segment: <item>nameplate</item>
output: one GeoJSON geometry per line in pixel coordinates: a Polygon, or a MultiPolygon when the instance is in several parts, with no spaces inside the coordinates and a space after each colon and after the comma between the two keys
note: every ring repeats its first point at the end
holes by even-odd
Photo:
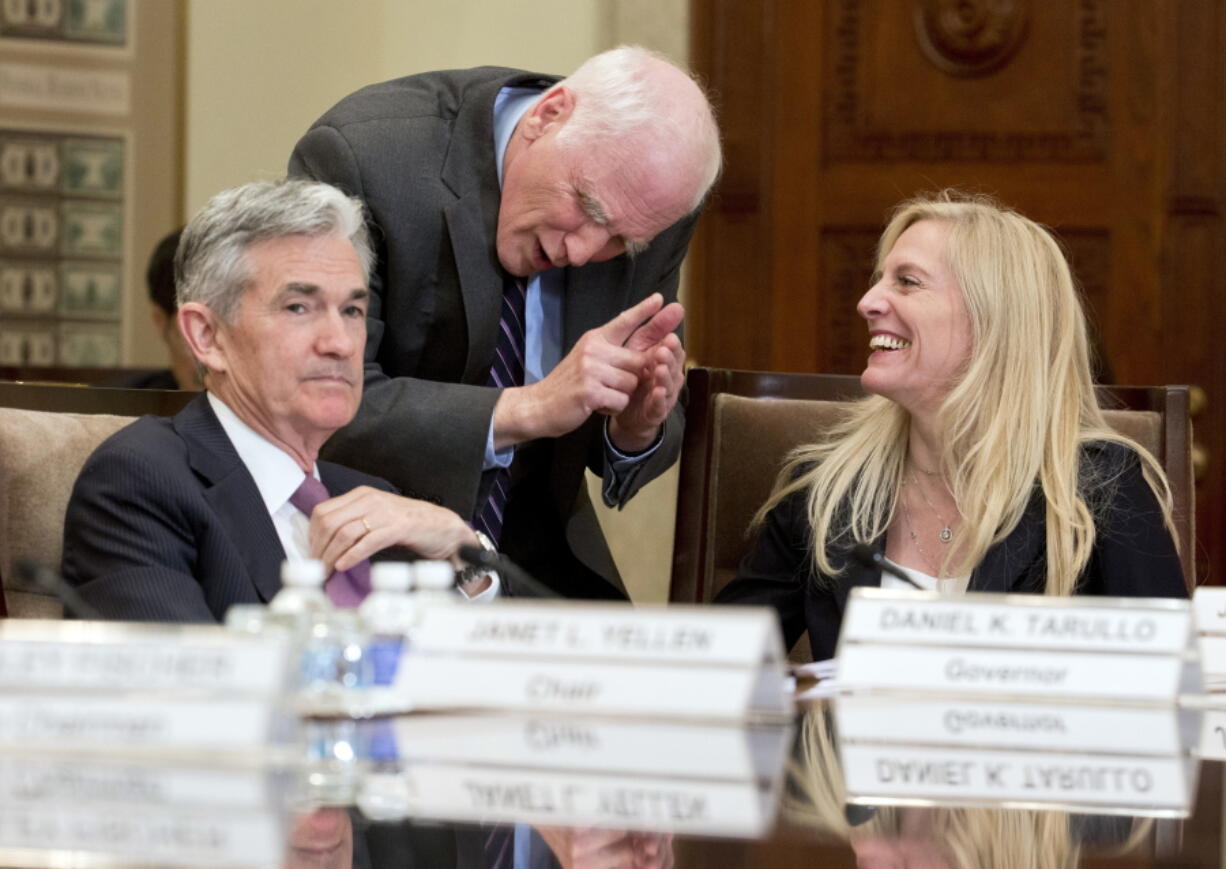
{"type": "Polygon", "coordinates": [[[1162,756],[1179,754],[1190,749],[1199,733],[1196,712],[1171,705],[1139,707],[1004,702],[1000,700],[916,699],[865,695],[843,695],[833,704],[838,733],[845,742],[895,743],[904,738],[908,743],[970,747],[1072,751],[1162,756]]]}
{"type": "Polygon", "coordinates": [[[780,667],[703,667],[644,662],[615,663],[591,660],[427,655],[414,653],[401,660],[391,692],[402,700],[402,708],[415,711],[478,709],[495,709],[625,716],[645,715],[690,718],[739,719],[755,715],[786,715],[792,708],[791,694],[780,667]]]}
{"type": "Polygon", "coordinates": [[[67,689],[92,693],[113,692],[135,692],[161,695],[220,694],[227,696],[269,696],[283,692],[288,681],[289,645],[276,637],[260,637],[237,634],[218,626],[181,626],[75,621],[48,621],[0,619],[0,691],[24,690],[53,691],[67,689]]]}
{"type": "Polygon", "coordinates": [[[1206,709],[1203,713],[1198,753],[1201,758],[1209,760],[1226,760],[1226,710],[1218,709],[1206,709]]]}
{"type": "Polygon", "coordinates": [[[1097,700],[1112,699],[1135,701],[1173,702],[1189,675],[1182,657],[1098,653],[1028,652],[1019,649],[953,648],[918,646],[901,649],[897,646],[846,644],[839,646],[838,681],[842,691],[887,690],[908,693],[928,693],[935,691],[957,694],[1024,696],[1043,695],[1097,700]]]}
{"type": "Polygon", "coordinates": [[[392,802],[403,801],[406,818],[464,822],[603,827],[641,831],[664,831],[695,835],[750,838],[766,834],[773,822],[777,793],[753,781],[722,782],[661,778],[641,778],[610,774],[572,774],[525,769],[485,768],[462,765],[420,764],[390,776],[369,773],[362,782],[357,803],[364,813],[378,817],[392,802]]]}
{"type": "Polygon", "coordinates": [[[710,779],[765,779],[775,777],[781,769],[789,746],[791,727],[786,724],[753,726],[657,721],[506,715],[450,715],[438,714],[361,722],[360,742],[372,749],[371,761],[472,763],[481,766],[530,766],[537,769],[580,770],[615,770],[626,775],[647,775],[710,779]]]}
{"type": "Polygon", "coordinates": [[[619,603],[539,602],[508,600],[482,606],[424,606],[413,639],[414,651],[425,653],[536,657],[651,662],[686,665],[757,667],[765,660],[781,660],[784,655],[774,613],[762,607],[634,606],[619,603]]]}
{"type": "MultiPolygon", "coordinates": [[[[1226,635],[1204,634],[1196,638],[1200,656],[1201,666],[1205,676],[1205,690],[1211,692],[1220,692],[1226,685],[1226,639],[1226,635]]],[[[1221,697],[1222,702],[1226,702],[1226,697],[1221,697]]]]}
{"type": "Polygon", "coordinates": [[[985,806],[996,808],[1056,808],[1068,811],[1129,814],[1140,816],[1187,817],[1196,780],[1197,760],[1186,755],[1161,758],[1105,755],[964,750],[924,747],[841,744],[842,773],[850,802],[985,806]]]}
{"type": "Polygon", "coordinates": [[[44,806],[36,808],[8,807],[0,815],[0,865],[150,866],[192,866],[234,869],[280,866],[286,849],[286,832],[280,815],[272,809],[231,811],[221,809],[188,811],[145,808],[136,813],[129,808],[81,808],[69,803],[55,809],[44,806]],[[71,863],[64,863],[66,853],[71,855],[71,863]]]}
{"type": "Polygon", "coordinates": [[[1197,630],[1201,633],[1215,633],[1226,634],[1226,588],[1199,587],[1194,590],[1192,600],[1197,630]]]}
{"type": "Polygon", "coordinates": [[[76,754],[39,754],[23,751],[19,754],[0,754],[0,812],[8,812],[13,806],[22,808],[102,805],[110,807],[127,806],[133,809],[156,808],[223,808],[227,810],[259,810],[281,804],[287,782],[285,775],[277,771],[259,767],[226,767],[200,765],[180,766],[163,762],[104,759],[76,754]]]}
{"type": "Polygon", "coordinates": [[[14,694],[0,696],[0,743],[25,749],[68,752],[105,752],[109,754],[145,754],[155,752],[209,751],[220,754],[253,752],[264,755],[286,731],[285,715],[277,706],[255,698],[229,700],[224,698],[194,699],[168,697],[164,699],[136,696],[14,694]]]}
{"type": "Polygon", "coordinates": [[[1189,647],[1192,625],[1188,602],[1164,599],[1084,598],[1056,598],[1037,595],[1007,595],[978,593],[952,598],[929,592],[854,588],[843,623],[842,641],[984,647],[1167,654],[1179,654],[1189,647]]]}

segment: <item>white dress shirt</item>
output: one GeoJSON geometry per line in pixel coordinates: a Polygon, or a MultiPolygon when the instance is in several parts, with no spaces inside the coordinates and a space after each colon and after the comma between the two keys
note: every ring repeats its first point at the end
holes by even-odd
{"type": "MultiPolygon", "coordinates": [[[[206,396],[218,420],[242,462],[252,477],[273,523],[287,560],[302,561],[310,558],[309,517],[291,503],[290,499],[304,479],[304,473],[291,456],[249,427],[220,399],[212,392],[206,392],[206,396]]],[[[497,572],[490,572],[491,586],[469,599],[476,601],[488,601],[497,597],[500,589],[500,580],[497,572]]],[[[320,480],[317,464],[312,466],[312,476],[320,480]]]]}

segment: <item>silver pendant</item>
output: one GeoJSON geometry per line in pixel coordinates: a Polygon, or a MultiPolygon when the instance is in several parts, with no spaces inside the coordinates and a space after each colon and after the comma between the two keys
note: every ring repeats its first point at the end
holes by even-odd
{"type": "Polygon", "coordinates": [[[948,544],[953,538],[953,533],[950,527],[946,525],[939,534],[940,541],[944,544],[948,544]]]}

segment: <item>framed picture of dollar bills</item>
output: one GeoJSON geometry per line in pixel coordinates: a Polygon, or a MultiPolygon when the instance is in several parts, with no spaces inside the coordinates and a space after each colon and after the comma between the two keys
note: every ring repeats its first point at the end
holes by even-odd
{"type": "Polygon", "coordinates": [[[0,39],[16,39],[35,40],[51,46],[126,48],[130,43],[130,20],[132,0],[0,0],[0,39]]]}
{"type": "Polygon", "coordinates": [[[111,368],[160,369],[168,362],[163,332],[155,326],[144,276],[148,257],[160,239],[181,224],[183,192],[183,3],[158,0],[0,0],[0,370],[0,379],[19,377],[104,382],[116,378],[111,368]]]}

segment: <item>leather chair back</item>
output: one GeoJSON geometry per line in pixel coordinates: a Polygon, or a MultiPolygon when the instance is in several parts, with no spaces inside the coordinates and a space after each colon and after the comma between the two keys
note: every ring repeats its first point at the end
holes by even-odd
{"type": "Polygon", "coordinates": [[[24,586],[16,574],[16,565],[26,559],[58,570],[61,558],[64,516],[71,491],[82,465],[99,443],[143,413],[164,415],[178,411],[195,393],[99,389],[57,385],[0,383],[0,588],[0,616],[55,618],[63,614],[59,600],[44,591],[24,586]]]}

